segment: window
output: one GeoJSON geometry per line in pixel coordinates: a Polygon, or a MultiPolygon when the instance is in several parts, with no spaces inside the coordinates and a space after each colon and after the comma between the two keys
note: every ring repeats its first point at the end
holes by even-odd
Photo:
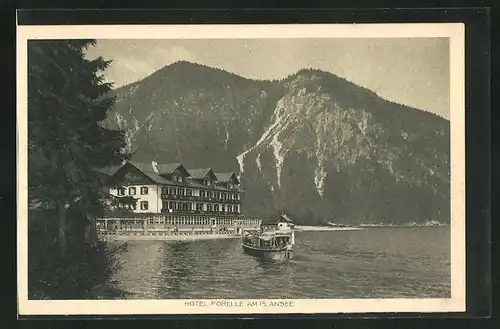
{"type": "Polygon", "coordinates": [[[122,187],[121,187],[119,188],[118,189],[118,195],[122,196],[125,195],[126,189],[122,187]]]}
{"type": "Polygon", "coordinates": [[[200,196],[203,197],[205,197],[205,191],[203,190],[200,191],[200,196]]]}
{"type": "Polygon", "coordinates": [[[207,204],[207,211],[211,212],[212,210],[212,205],[211,204],[207,204]]]}
{"type": "Polygon", "coordinates": [[[221,211],[224,212],[225,212],[225,205],[222,205],[221,211]]]}
{"type": "Polygon", "coordinates": [[[179,188],[178,191],[178,195],[183,196],[184,196],[184,189],[183,188],[179,188]]]}
{"type": "Polygon", "coordinates": [[[188,196],[192,196],[192,190],[190,189],[186,189],[186,195],[188,196]]]}
{"type": "Polygon", "coordinates": [[[203,204],[199,203],[197,203],[196,206],[196,210],[198,211],[202,211],[203,209],[203,204]]]}
{"type": "Polygon", "coordinates": [[[141,201],[140,206],[142,211],[143,210],[148,210],[148,201],[141,201]]]}
{"type": "Polygon", "coordinates": [[[177,188],[171,188],[171,193],[172,195],[176,195],[177,190],[175,189],[177,188]]]}
{"type": "Polygon", "coordinates": [[[136,188],[134,187],[129,187],[129,195],[135,195],[136,193],[136,188]]]}
{"type": "Polygon", "coordinates": [[[214,211],[217,212],[219,211],[219,205],[217,204],[215,205],[214,206],[214,211]]]}
{"type": "Polygon", "coordinates": [[[212,192],[211,191],[207,191],[207,197],[211,198],[212,196],[212,192]]]}
{"type": "Polygon", "coordinates": [[[148,188],[147,186],[143,186],[142,188],[141,186],[141,195],[147,195],[148,193],[148,188]]]}
{"type": "Polygon", "coordinates": [[[169,188],[164,186],[163,188],[162,186],[162,194],[169,194],[169,188]]]}
{"type": "Polygon", "coordinates": [[[234,205],[234,212],[238,213],[239,211],[239,206],[238,205],[234,205]]]}
{"type": "Polygon", "coordinates": [[[228,205],[228,212],[232,212],[232,206],[230,205],[228,205]]]}
{"type": "Polygon", "coordinates": [[[136,204],[134,203],[129,205],[131,206],[129,208],[132,210],[136,210],[136,204]]]}

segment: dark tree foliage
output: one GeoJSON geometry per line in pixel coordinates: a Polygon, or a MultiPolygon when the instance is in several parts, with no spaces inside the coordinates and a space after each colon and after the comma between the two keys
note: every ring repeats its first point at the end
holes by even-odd
{"type": "Polygon", "coordinates": [[[104,213],[104,217],[129,217],[137,215],[130,208],[130,206],[137,207],[137,201],[139,200],[131,196],[112,196],[110,195],[108,199],[109,208],[107,206],[104,213]]]}
{"type": "Polygon", "coordinates": [[[29,286],[30,298],[83,298],[97,285],[103,282],[113,269],[114,263],[109,250],[101,243],[97,242],[93,233],[93,219],[103,213],[105,194],[100,178],[93,169],[119,164],[129,156],[121,151],[125,146],[124,132],[105,128],[101,124],[114,104],[114,98],[108,96],[113,85],[104,82],[103,72],[110,63],[101,58],[89,60],[84,57],[86,48],[95,44],[95,40],[37,40],[28,43],[28,170],[30,211],[29,216],[29,286]]]}

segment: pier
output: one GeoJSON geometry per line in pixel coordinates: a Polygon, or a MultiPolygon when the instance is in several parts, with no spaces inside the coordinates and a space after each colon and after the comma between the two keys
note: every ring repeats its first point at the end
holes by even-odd
{"type": "Polygon", "coordinates": [[[100,239],[109,240],[181,240],[204,239],[233,238],[241,237],[244,231],[260,230],[261,220],[256,217],[221,215],[216,216],[198,215],[158,214],[159,215],[141,216],[126,218],[99,218],[96,222],[96,227],[97,235],[100,239]]]}

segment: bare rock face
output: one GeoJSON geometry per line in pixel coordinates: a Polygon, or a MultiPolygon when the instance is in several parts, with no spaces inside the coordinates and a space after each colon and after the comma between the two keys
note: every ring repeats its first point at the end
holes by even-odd
{"type": "Polygon", "coordinates": [[[282,81],[252,81],[221,70],[184,62],[179,62],[163,68],[142,80],[116,90],[116,109],[105,124],[126,130],[129,148],[135,151],[134,159],[146,162],[183,162],[189,167],[211,167],[217,171],[234,171],[238,173],[246,191],[243,210],[248,215],[272,216],[284,210],[301,223],[318,224],[330,221],[346,224],[396,224],[436,222],[449,223],[450,213],[450,155],[449,122],[430,113],[384,100],[371,91],[329,73],[317,70],[302,70],[282,81]]]}

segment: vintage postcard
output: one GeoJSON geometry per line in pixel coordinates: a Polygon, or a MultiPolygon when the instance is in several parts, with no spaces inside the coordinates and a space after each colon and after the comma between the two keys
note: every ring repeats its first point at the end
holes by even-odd
{"type": "Polygon", "coordinates": [[[190,25],[18,26],[17,80],[18,104],[18,299],[20,315],[289,314],[465,311],[465,117],[464,94],[464,24],[441,24],[190,25]]]}

